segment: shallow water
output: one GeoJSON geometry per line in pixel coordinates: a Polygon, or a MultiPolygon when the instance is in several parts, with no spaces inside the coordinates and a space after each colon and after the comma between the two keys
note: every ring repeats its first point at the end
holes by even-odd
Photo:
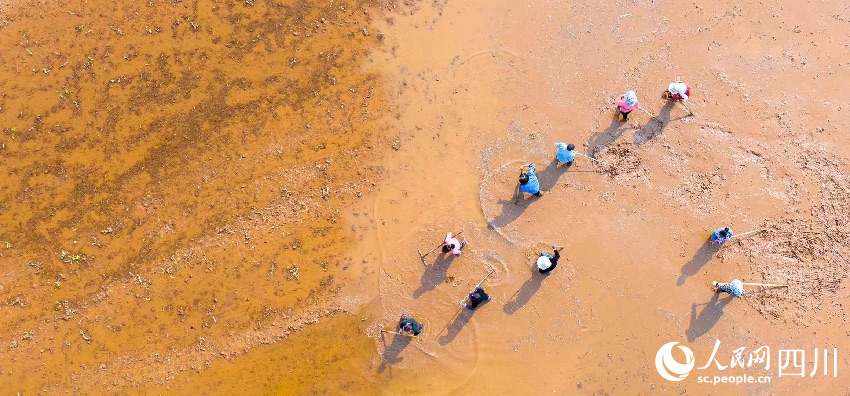
{"type": "MultiPolygon", "coordinates": [[[[847,379],[775,377],[771,385],[736,386],[665,382],[652,366],[655,351],[670,340],[689,345],[702,365],[718,338],[725,358],[736,347],[806,348],[834,346],[846,338],[847,269],[837,263],[850,253],[846,232],[847,121],[833,115],[849,86],[837,76],[845,69],[847,27],[840,4],[801,5],[791,1],[757,5],[530,2],[445,1],[385,3],[367,13],[355,3],[318,8],[306,1],[292,6],[250,2],[204,6],[184,3],[87,7],[18,5],[5,7],[1,33],[6,93],[2,97],[4,192],[0,219],[8,245],[0,258],[3,329],[12,339],[0,353],[3,386],[25,390],[134,393],[404,393],[713,394],[840,393],[847,379]],[[717,299],[706,284],[731,279],[792,283],[793,294],[769,291],[745,300],[717,299]],[[518,165],[536,161],[549,195],[511,203],[518,165]],[[609,101],[627,89],[636,89],[644,106],[665,121],[662,126],[637,113],[627,125],[614,120],[609,101]],[[704,246],[707,233],[722,223],[743,231],[769,224],[774,230],[712,251],[704,246]],[[613,165],[603,168],[580,158],[570,169],[550,166],[554,141],[571,142],[613,165]],[[693,83],[692,116],[656,95],[677,75],[693,83]],[[461,258],[432,255],[422,264],[415,250],[430,251],[451,230],[470,241],[461,258]],[[472,314],[459,309],[458,300],[492,268],[497,271],[484,285],[494,300],[472,314]],[[422,338],[412,342],[379,331],[392,327],[402,311],[428,322],[422,338]],[[566,246],[558,269],[543,280],[534,272],[532,261],[553,243],[566,246]],[[40,20],[52,23],[24,34],[20,25],[40,20]]],[[[708,370],[707,375],[742,374],[708,370]]]]}
{"type": "MultiPolygon", "coordinates": [[[[381,36],[368,32],[371,9],[359,2],[317,4],[309,2],[83,2],[22,2],[0,5],[0,84],[5,88],[0,97],[0,227],[4,244],[0,265],[1,328],[8,338],[0,354],[0,382],[8,391],[145,392],[172,387],[191,393],[191,385],[216,394],[215,383],[238,384],[245,372],[267,364],[260,356],[311,356],[317,345],[334,345],[339,336],[327,328],[313,329],[308,342],[281,342],[314,322],[351,323],[339,316],[358,305],[338,297],[348,278],[357,279],[360,263],[343,254],[353,241],[340,211],[370,191],[382,172],[375,164],[389,145],[376,146],[383,134],[380,120],[388,110],[378,74],[363,68],[370,52],[381,45],[381,36]],[[265,351],[230,364],[231,359],[266,344],[265,351]]],[[[297,368],[303,379],[272,379],[256,391],[311,389],[324,382],[297,368]]],[[[337,373],[350,363],[330,352],[314,359],[337,373]]],[[[368,338],[356,331],[346,335],[361,345],[368,338]]],[[[370,383],[352,379],[348,386],[370,383]]]]}
{"type": "Polygon", "coordinates": [[[436,324],[435,333],[395,354],[392,376],[380,370],[386,359],[372,363],[386,393],[600,394],[748,394],[841,393],[848,385],[839,351],[839,378],[779,378],[774,364],[769,372],[736,369],[695,371],[683,382],[668,382],[658,374],[653,360],[659,347],[674,340],[690,347],[702,367],[717,340],[723,342],[718,357],[727,367],[732,349],[770,345],[775,361],[778,349],[789,348],[843,347],[846,316],[839,311],[848,304],[846,256],[850,247],[840,236],[847,231],[844,179],[850,154],[842,137],[848,121],[835,115],[835,106],[846,107],[847,82],[836,80],[837,71],[846,69],[847,46],[833,35],[849,31],[842,19],[812,17],[840,13],[842,5],[786,2],[742,6],[718,3],[610,2],[435,2],[424,4],[417,13],[386,29],[389,44],[398,36],[399,49],[378,59],[396,74],[401,150],[386,159],[387,176],[376,195],[377,239],[388,247],[378,263],[380,301],[373,312],[389,325],[401,311],[414,312],[436,324]],[[428,269],[417,264],[416,250],[438,243],[447,232],[462,229],[470,242],[461,258],[430,257],[428,269]],[[735,279],[792,284],[791,290],[754,291],[745,299],[716,298],[708,284],[735,279]],[[512,202],[520,164],[536,163],[547,195],[512,202]],[[493,301],[473,313],[458,313],[458,301],[486,274],[489,264],[498,268],[497,278],[484,284],[493,301]],[[717,252],[704,245],[709,232],[723,223],[745,232],[770,225],[773,231],[733,242],[717,252]],[[663,125],[638,112],[625,124],[614,119],[612,99],[633,88],[645,108],[663,120],[663,125]],[[550,164],[558,141],[569,143],[611,165],[600,166],[582,157],[569,170],[550,164]],[[660,94],[678,75],[693,86],[692,117],[683,106],[662,100],[660,94]],[[699,385],[696,375],[772,375],[771,384],[699,385]],[[533,271],[534,258],[553,244],[566,246],[558,268],[544,279],[533,271]]]}

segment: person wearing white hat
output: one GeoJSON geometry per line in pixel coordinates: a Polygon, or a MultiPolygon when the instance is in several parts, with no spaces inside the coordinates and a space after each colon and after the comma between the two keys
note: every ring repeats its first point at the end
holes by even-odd
{"type": "Polygon", "coordinates": [[[673,100],[685,102],[689,101],[690,89],[687,84],[680,80],[669,84],[668,89],[668,93],[667,97],[669,100],[673,100]]]}
{"type": "Polygon", "coordinates": [[[641,109],[638,99],[636,95],[635,91],[628,91],[619,98],[615,103],[619,111],[623,117],[622,121],[625,122],[628,120],[628,115],[632,110],[637,109],[641,109]]]}
{"type": "Polygon", "coordinates": [[[552,247],[554,251],[554,256],[553,256],[546,252],[542,252],[536,263],[540,274],[546,275],[556,268],[558,261],[560,257],[560,251],[564,248],[553,245],[552,247]]]}

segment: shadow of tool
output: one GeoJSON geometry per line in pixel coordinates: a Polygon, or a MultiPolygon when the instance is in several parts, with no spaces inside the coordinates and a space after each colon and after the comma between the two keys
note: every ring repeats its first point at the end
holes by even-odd
{"type": "Polygon", "coordinates": [[[645,124],[634,134],[633,138],[636,145],[639,145],[647,143],[656,137],[662,134],[664,130],[671,120],[670,119],[670,113],[675,103],[668,100],[658,113],[657,117],[660,121],[652,119],[645,124]]]}
{"type": "Polygon", "coordinates": [[[517,311],[526,305],[542,286],[542,281],[547,276],[537,273],[535,268],[531,274],[531,276],[509,300],[503,307],[503,311],[509,315],[513,315],[517,311]]]}
{"type": "Polygon", "coordinates": [[[706,303],[702,304],[703,308],[701,312],[697,316],[697,310],[698,304],[692,304],[692,308],[690,325],[686,333],[689,342],[693,342],[697,339],[705,334],[715,326],[722,316],[724,307],[730,303],[735,297],[730,295],[721,299],[719,293],[715,293],[711,300],[706,303]]]}
{"type": "Polygon", "coordinates": [[[557,159],[553,159],[542,172],[537,173],[540,184],[540,190],[547,192],[555,187],[559,179],[572,165],[567,165],[565,164],[559,167],[557,159]]]}
{"type": "MultiPolygon", "coordinates": [[[[512,200],[499,200],[498,204],[502,205],[502,210],[500,214],[488,222],[488,228],[493,229],[498,229],[507,226],[519,217],[531,204],[533,202],[540,198],[540,197],[532,195],[530,198],[524,198],[522,193],[517,186],[512,200]]],[[[540,176],[538,172],[538,179],[540,176]]]]}
{"type": "Polygon", "coordinates": [[[462,307],[460,314],[456,315],[454,319],[446,328],[449,332],[447,334],[438,338],[439,343],[444,346],[452,342],[463,328],[469,321],[472,317],[473,313],[474,312],[462,307]]]}
{"type": "Polygon", "coordinates": [[[694,255],[689,262],[684,265],[681,269],[681,275],[677,282],[677,286],[681,286],[686,282],[687,278],[693,276],[706,264],[710,261],[713,256],[719,249],[719,247],[713,245],[709,242],[705,242],[694,255]]]}
{"type": "Polygon", "coordinates": [[[639,128],[629,126],[625,123],[618,121],[619,113],[615,112],[612,118],[611,123],[604,131],[595,134],[587,141],[587,150],[589,155],[592,155],[606,148],[620,138],[625,131],[639,128]]]}
{"type": "Polygon", "coordinates": [[[401,335],[395,335],[384,333],[382,333],[381,337],[385,340],[387,336],[392,337],[392,343],[387,347],[385,342],[385,348],[383,353],[381,356],[382,362],[378,369],[379,372],[382,372],[389,366],[400,362],[404,359],[400,357],[401,352],[412,342],[413,338],[401,335]]]}
{"type": "Polygon", "coordinates": [[[425,268],[420,280],[420,287],[413,292],[413,296],[416,300],[425,293],[432,290],[445,281],[449,267],[455,258],[455,256],[451,254],[440,253],[432,264],[425,268]]]}
{"type": "Polygon", "coordinates": [[[634,142],[637,146],[648,142],[662,134],[667,125],[674,121],[694,116],[692,114],[688,114],[674,118],[671,118],[671,113],[674,107],[676,107],[676,101],[671,100],[667,100],[657,116],[662,122],[649,122],[642,127],[638,132],[634,134],[634,142]]]}

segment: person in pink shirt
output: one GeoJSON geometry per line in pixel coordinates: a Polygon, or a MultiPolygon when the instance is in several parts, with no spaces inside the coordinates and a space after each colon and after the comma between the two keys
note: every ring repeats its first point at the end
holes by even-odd
{"type": "Polygon", "coordinates": [[[452,232],[448,232],[446,237],[442,249],[443,253],[451,252],[455,257],[460,257],[462,253],[461,251],[466,245],[466,241],[461,242],[456,238],[454,238],[452,232]]]}
{"type": "Polygon", "coordinates": [[[637,109],[641,109],[638,99],[634,91],[628,91],[618,99],[615,103],[619,111],[622,115],[622,122],[626,122],[628,119],[628,115],[632,110],[637,109]]]}

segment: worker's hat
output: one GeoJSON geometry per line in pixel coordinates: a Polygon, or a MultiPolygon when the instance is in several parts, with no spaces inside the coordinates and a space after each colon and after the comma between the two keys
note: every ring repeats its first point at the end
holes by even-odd
{"type": "Polygon", "coordinates": [[[540,256],[537,260],[536,264],[540,270],[545,270],[549,268],[552,264],[549,258],[545,256],[540,256]]]}

